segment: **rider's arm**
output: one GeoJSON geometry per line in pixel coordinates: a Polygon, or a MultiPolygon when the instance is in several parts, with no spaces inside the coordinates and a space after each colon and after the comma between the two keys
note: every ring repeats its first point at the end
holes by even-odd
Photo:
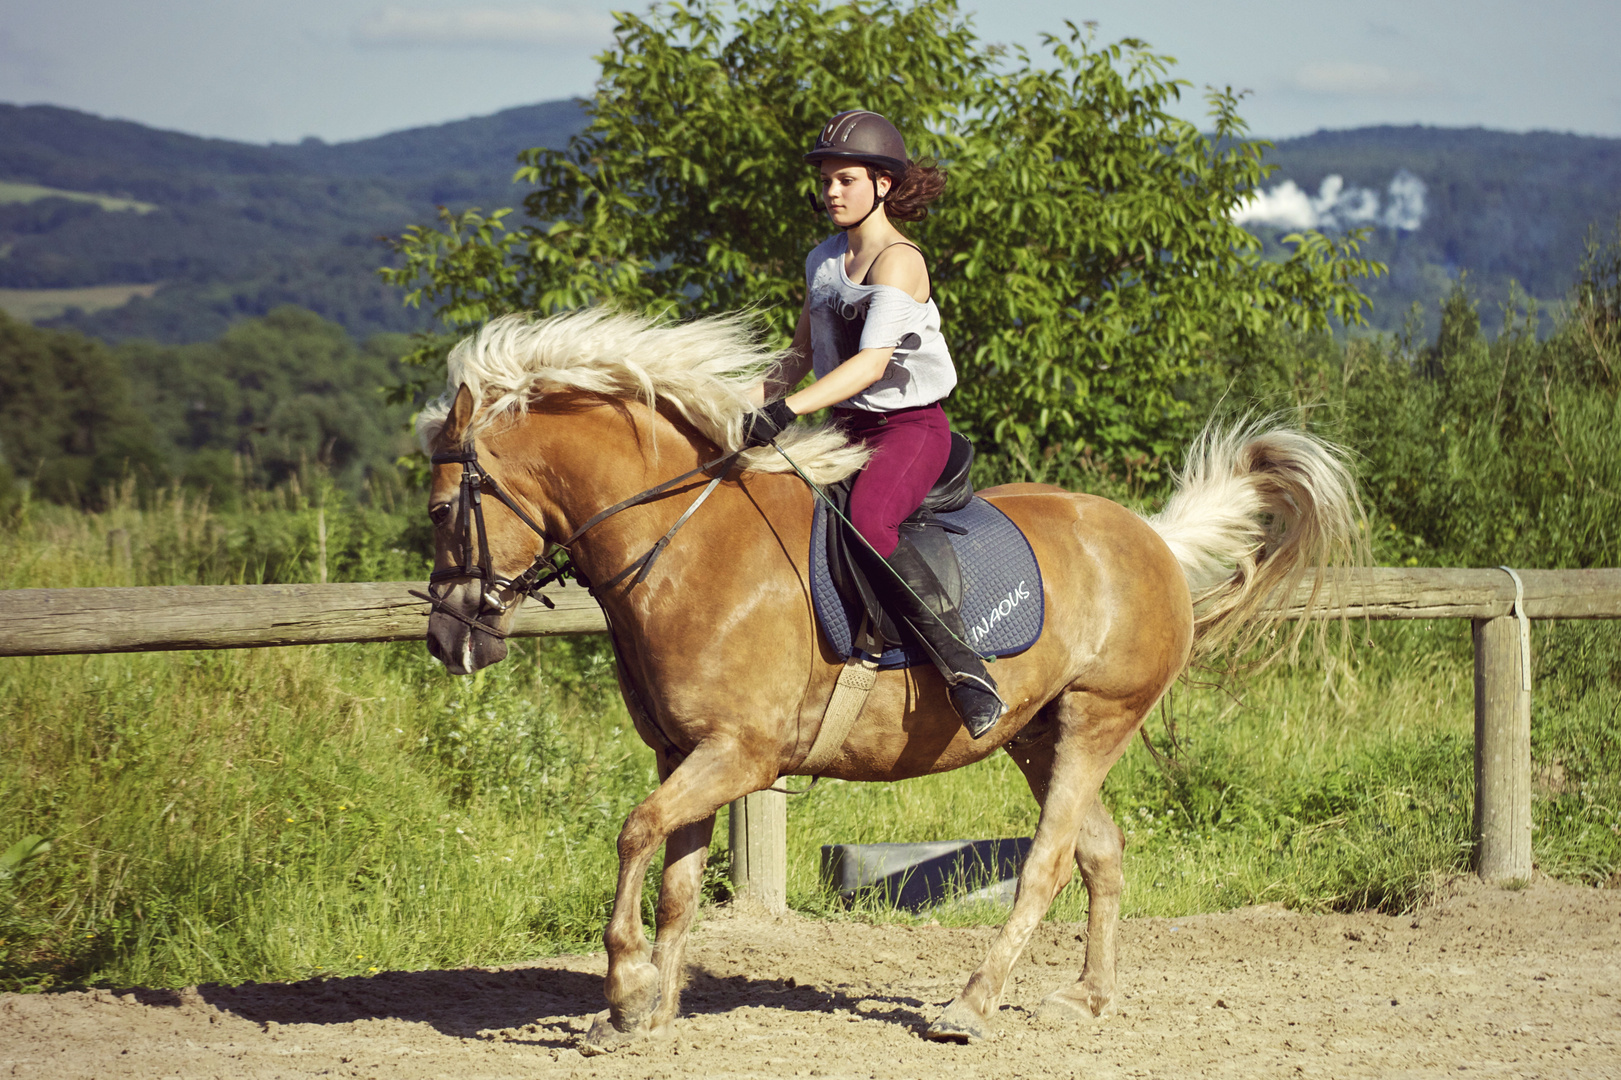
{"type": "Polygon", "coordinates": [[[788,406],[799,416],[837,404],[866,389],[884,375],[895,348],[891,347],[864,349],[850,357],[832,371],[786,399],[788,406]]]}

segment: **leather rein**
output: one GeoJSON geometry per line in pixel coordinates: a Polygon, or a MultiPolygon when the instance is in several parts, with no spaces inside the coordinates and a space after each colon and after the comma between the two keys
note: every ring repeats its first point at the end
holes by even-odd
{"type": "Polygon", "coordinates": [[[507,638],[508,633],[452,608],[441,595],[435,595],[435,586],[450,580],[478,579],[483,581],[479,613],[489,610],[501,617],[524,597],[533,596],[550,608],[556,605],[539,590],[550,583],[573,578],[594,595],[619,583],[635,571],[631,587],[641,584],[676,532],[686,523],[722,481],[743,450],[731,451],[676,477],[598,511],[563,541],[556,541],[497,483],[480,462],[472,445],[460,451],[437,453],[430,458],[433,465],[460,464],[463,469],[458,498],[459,514],[460,563],[432,571],[426,593],[411,589],[410,594],[428,602],[432,608],[492,637],[507,638]],[[658,499],[691,478],[709,473],[719,466],[700,495],[649,550],[605,582],[595,586],[585,578],[572,558],[570,546],[593,527],[621,511],[658,499]],[[510,579],[494,572],[483,514],[483,499],[485,492],[504,505],[543,541],[541,552],[524,572],[510,579]],[[512,600],[500,600],[501,592],[510,592],[512,600]],[[571,556],[567,562],[558,561],[562,553],[571,556]]]}

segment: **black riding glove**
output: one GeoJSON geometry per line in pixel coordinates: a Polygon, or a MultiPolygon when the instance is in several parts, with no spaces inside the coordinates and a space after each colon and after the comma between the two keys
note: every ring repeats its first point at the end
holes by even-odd
{"type": "Polygon", "coordinates": [[[798,416],[786,403],[784,398],[769,403],[754,411],[747,419],[742,449],[748,449],[767,445],[792,424],[798,416]]]}

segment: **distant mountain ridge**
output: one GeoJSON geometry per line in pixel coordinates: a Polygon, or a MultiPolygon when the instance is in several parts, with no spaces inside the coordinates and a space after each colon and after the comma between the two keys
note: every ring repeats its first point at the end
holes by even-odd
{"type": "Polygon", "coordinates": [[[1531,295],[1546,301],[1563,299],[1572,284],[1589,226],[1612,236],[1621,213],[1621,139],[1546,132],[1511,133],[1478,128],[1384,127],[1318,133],[1277,142],[1265,159],[1278,167],[1263,187],[1270,190],[1290,179],[1308,192],[1317,191],[1325,178],[1337,174],[1349,185],[1381,190],[1403,169],[1424,181],[1425,214],[1421,226],[1413,231],[1376,229],[1365,251],[1391,265],[1391,277],[1370,286],[1376,302],[1375,322],[1388,328],[1399,327],[1411,300],[1432,301],[1460,271],[1466,271],[1486,302],[1505,300],[1511,278],[1531,295]]]}
{"type": "MultiPolygon", "coordinates": [[[[585,123],[582,102],[556,101],[350,142],[262,146],[181,134],[51,106],[0,105],[0,289],[74,289],[115,284],[164,283],[154,296],[101,312],[70,312],[52,322],[114,340],[140,336],[175,342],[212,339],[234,322],[294,302],[336,321],[356,336],[426,326],[427,314],[402,308],[397,292],[376,280],[374,269],[390,257],[380,238],[396,236],[409,224],[432,221],[438,206],[517,206],[526,192],[510,183],[518,151],[531,146],[561,146],[585,123]],[[58,198],[6,201],[7,182],[141,200],[158,208],[149,214],[108,211],[91,202],[58,198]]],[[[1532,296],[1555,300],[1567,291],[1590,224],[1609,230],[1621,214],[1621,139],[1424,127],[1375,127],[1278,140],[1266,159],[1278,167],[1263,191],[1291,181],[1310,199],[1330,176],[1342,177],[1346,190],[1382,191],[1404,170],[1423,182],[1424,214],[1416,230],[1377,226],[1365,250],[1392,265],[1391,277],[1370,284],[1376,325],[1399,328],[1412,301],[1433,303],[1465,269],[1489,308],[1516,279],[1532,296]]],[[[1270,243],[1288,229],[1254,225],[1270,243]]]]}
{"type": "Polygon", "coordinates": [[[0,191],[0,289],[73,289],[106,284],[165,283],[155,296],[102,312],[72,312],[50,322],[112,340],[143,336],[173,343],[213,339],[234,322],[294,302],[342,324],[357,336],[426,326],[428,314],[402,307],[398,291],[377,281],[374,269],[390,258],[382,237],[397,236],[407,224],[431,221],[438,206],[515,206],[524,193],[511,185],[517,151],[535,145],[563,145],[584,121],[578,102],[561,101],[510,109],[493,115],[338,144],[308,140],[299,144],[261,146],[163,131],[56,107],[0,105],[0,189],[8,182],[139,199],[158,206],[152,214],[107,213],[91,203],[52,198],[7,202],[0,191]]]}

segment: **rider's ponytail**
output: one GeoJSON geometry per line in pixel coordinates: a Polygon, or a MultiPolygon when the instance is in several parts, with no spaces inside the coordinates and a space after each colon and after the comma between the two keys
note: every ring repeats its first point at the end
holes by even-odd
{"type": "Polygon", "coordinates": [[[928,215],[928,204],[937,198],[945,188],[947,179],[946,172],[930,159],[923,163],[913,159],[904,175],[891,189],[884,200],[885,213],[891,221],[920,221],[928,215]]]}

